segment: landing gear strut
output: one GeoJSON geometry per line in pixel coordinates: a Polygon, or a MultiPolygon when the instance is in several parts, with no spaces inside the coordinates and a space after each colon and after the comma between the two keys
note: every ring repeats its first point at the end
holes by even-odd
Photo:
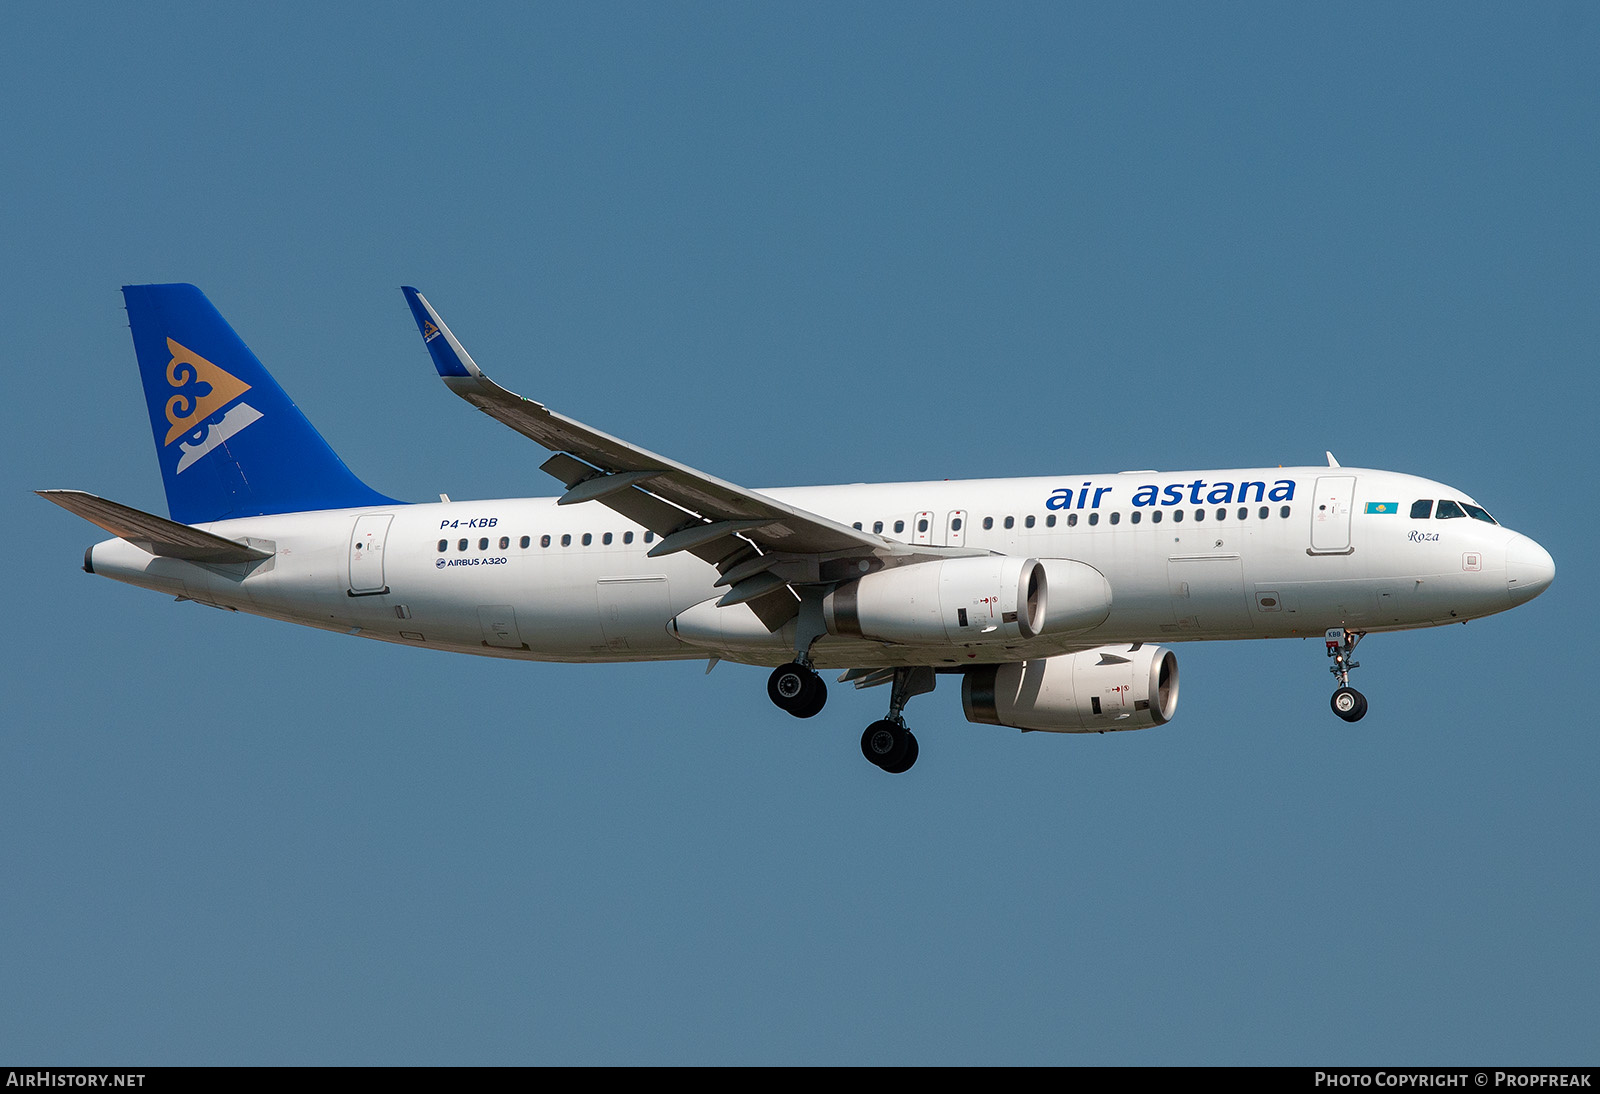
{"type": "Polygon", "coordinates": [[[1347,722],[1359,721],[1367,712],[1368,700],[1358,691],[1349,686],[1349,673],[1360,665],[1351,659],[1355,648],[1366,633],[1335,628],[1327,631],[1325,637],[1327,654],[1335,663],[1329,667],[1339,684],[1331,699],[1331,708],[1336,715],[1347,722]]]}
{"type": "Polygon", "coordinates": [[[812,667],[809,651],[813,643],[826,632],[822,611],[822,592],[808,587],[803,589],[795,641],[795,660],[774,670],[768,680],[768,692],[770,700],[781,709],[798,718],[812,718],[823,709],[827,699],[826,684],[812,667]]]}
{"type": "Polygon", "coordinates": [[[888,773],[899,774],[909,770],[919,757],[918,741],[906,726],[902,714],[904,707],[912,696],[933,690],[936,679],[931,667],[894,668],[889,711],[886,717],[869,725],[861,737],[861,748],[865,758],[888,773]]]}

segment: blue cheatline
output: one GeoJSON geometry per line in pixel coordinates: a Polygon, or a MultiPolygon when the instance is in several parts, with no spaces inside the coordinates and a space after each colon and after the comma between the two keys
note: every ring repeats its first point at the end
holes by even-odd
{"type": "Polygon", "coordinates": [[[255,515],[400,503],[367,487],[346,466],[201,291],[190,284],[123,286],[127,309],[171,517],[185,525],[255,515]]]}

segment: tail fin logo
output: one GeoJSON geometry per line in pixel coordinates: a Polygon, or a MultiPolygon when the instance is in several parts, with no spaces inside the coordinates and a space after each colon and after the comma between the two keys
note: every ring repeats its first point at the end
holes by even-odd
{"type": "Polygon", "coordinates": [[[219,421],[206,427],[206,420],[249,390],[251,386],[169,337],[166,344],[172,355],[165,376],[170,386],[178,390],[165,403],[165,416],[170,426],[164,442],[166,447],[185,435],[204,433],[198,440],[185,442],[179,446],[182,453],[176,470],[180,473],[201,457],[261,417],[261,413],[243,402],[233,407],[219,421]]]}
{"type": "Polygon", "coordinates": [[[423,335],[425,342],[430,342],[439,335],[439,331],[436,325],[430,320],[425,323],[423,331],[423,335]]]}

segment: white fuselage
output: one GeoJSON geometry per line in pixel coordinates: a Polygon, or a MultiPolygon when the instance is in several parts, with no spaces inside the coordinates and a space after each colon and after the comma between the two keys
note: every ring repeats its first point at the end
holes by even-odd
{"type": "MultiPolygon", "coordinates": [[[[811,650],[819,667],[956,665],[1010,661],[1121,642],[1316,636],[1335,626],[1368,632],[1432,626],[1505,611],[1538,591],[1519,593],[1519,560],[1542,550],[1510,529],[1473,517],[1413,519],[1410,508],[1418,499],[1472,501],[1454,488],[1414,476],[1357,468],[1303,467],[809,487],[762,491],[781,502],[905,542],[1087,563],[1105,576],[1113,593],[1111,611],[1099,627],[1069,636],[921,648],[861,638],[825,636],[811,650]]],[[[793,658],[792,628],[716,643],[684,641],[672,631],[674,616],[723,594],[715,567],[688,553],[646,557],[657,538],[597,503],[561,506],[548,498],[418,504],[286,514],[222,521],[201,528],[274,552],[260,563],[208,565],[151,555],[120,539],[96,544],[86,562],[94,573],[212,605],[387,641],[480,655],[554,661],[593,662],[719,657],[774,666],[793,658]]],[[[717,609],[753,621],[747,606],[717,609]]]]}

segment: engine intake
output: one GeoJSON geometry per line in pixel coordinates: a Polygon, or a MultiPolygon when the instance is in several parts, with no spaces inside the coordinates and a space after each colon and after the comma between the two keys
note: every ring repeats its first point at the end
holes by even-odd
{"type": "Polygon", "coordinates": [[[1179,678],[1176,656],[1170,649],[1141,643],[1133,646],[1107,646],[1087,651],[1007,664],[977,666],[965,672],[962,689],[963,711],[970,722],[1054,732],[1098,732],[1147,728],[1167,722],[1176,711],[1179,678]]]}

